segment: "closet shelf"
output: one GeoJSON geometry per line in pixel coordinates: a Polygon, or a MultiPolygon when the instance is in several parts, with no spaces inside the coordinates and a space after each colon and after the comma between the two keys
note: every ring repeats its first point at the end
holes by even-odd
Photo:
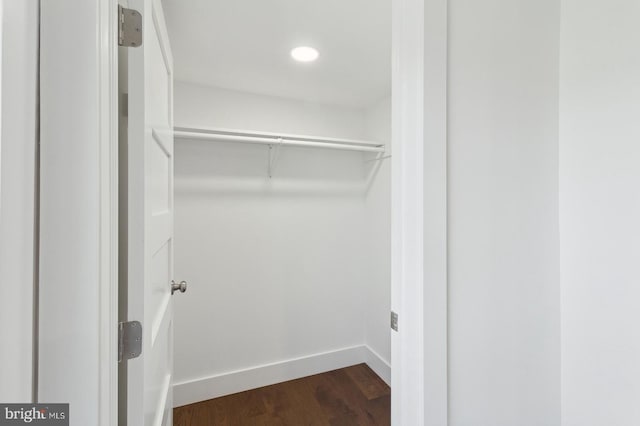
{"type": "Polygon", "coordinates": [[[373,152],[385,153],[385,148],[384,144],[366,141],[345,139],[329,138],[299,135],[245,131],[226,129],[205,129],[182,127],[174,127],[174,135],[176,138],[226,142],[233,142],[255,144],[260,144],[274,146],[290,146],[354,151],[373,152]]]}

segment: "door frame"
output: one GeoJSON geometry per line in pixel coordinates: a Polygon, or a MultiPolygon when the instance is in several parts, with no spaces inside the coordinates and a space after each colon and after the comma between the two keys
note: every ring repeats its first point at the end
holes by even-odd
{"type": "Polygon", "coordinates": [[[0,87],[1,100],[0,111],[0,271],[4,282],[0,287],[0,340],[3,346],[0,352],[0,401],[7,403],[32,403],[35,385],[34,362],[37,358],[37,343],[34,338],[36,282],[37,236],[36,222],[37,216],[37,139],[38,45],[38,0],[2,0],[0,4],[0,87]]]}
{"type": "Polygon", "coordinates": [[[399,313],[399,332],[392,332],[392,425],[397,426],[446,426],[448,422],[448,344],[447,151],[448,18],[448,0],[393,0],[392,47],[392,215],[392,310],[399,313]]]}
{"type": "Polygon", "coordinates": [[[62,0],[40,2],[40,134],[41,146],[40,239],[38,401],[42,403],[69,403],[72,424],[117,425],[118,321],[118,133],[117,0],[62,0]]]}
{"type": "MultiPolygon", "coordinates": [[[[72,110],[87,110],[91,120],[43,125],[41,138],[65,149],[65,161],[85,164],[86,185],[69,185],[70,179],[78,179],[78,174],[70,175],[58,160],[43,156],[42,179],[47,185],[42,214],[42,265],[68,264],[71,252],[76,263],[94,265],[93,278],[48,268],[40,283],[40,292],[52,296],[61,288],[86,294],[87,281],[96,283],[89,300],[40,300],[45,304],[49,329],[68,329],[69,312],[76,312],[72,320],[96,330],[97,336],[74,334],[73,346],[83,348],[83,356],[95,355],[90,382],[98,392],[77,393],[78,386],[88,383],[72,373],[63,381],[45,380],[44,397],[69,395],[76,412],[74,418],[96,419],[86,423],[107,426],[117,425],[118,223],[118,53],[116,20],[117,0],[62,0],[47,3],[41,22],[51,21],[59,14],[74,10],[74,26],[56,26],[56,37],[49,37],[41,52],[43,81],[56,84],[52,96],[66,91],[73,102],[72,110]],[[89,224],[85,231],[94,233],[81,239],[58,235],[55,241],[45,238],[54,228],[71,229],[79,222],[89,224]],[[55,68],[61,63],[76,63],[81,56],[94,58],[93,66],[74,68],[71,75],[55,68]],[[95,81],[95,91],[77,93],[77,79],[95,81]],[[69,48],[68,40],[77,39],[80,33],[94,41],[69,48]],[[63,192],[72,205],[56,205],[54,198],[63,192]],[[96,308],[77,313],[76,306],[87,302],[96,308]],[[91,202],[97,209],[80,208],[71,215],[69,209],[91,202]]],[[[392,195],[392,309],[399,314],[399,332],[392,332],[392,423],[396,426],[446,426],[448,422],[447,303],[447,95],[448,0],[394,0],[392,4],[393,26],[392,120],[393,124],[392,195]]],[[[46,371],[69,371],[69,360],[57,358],[54,347],[40,347],[40,367],[46,371]]],[[[41,112],[44,117],[69,104],[69,100],[53,98],[42,104],[41,112]]]]}

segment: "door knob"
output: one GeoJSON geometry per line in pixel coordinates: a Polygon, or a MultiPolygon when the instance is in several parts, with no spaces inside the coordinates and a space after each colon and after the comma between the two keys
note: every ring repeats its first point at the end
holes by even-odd
{"type": "Polygon", "coordinates": [[[187,289],[187,282],[185,281],[181,281],[180,283],[176,283],[173,279],[171,285],[171,294],[173,295],[176,291],[180,291],[181,293],[185,293],[187,289]]]}

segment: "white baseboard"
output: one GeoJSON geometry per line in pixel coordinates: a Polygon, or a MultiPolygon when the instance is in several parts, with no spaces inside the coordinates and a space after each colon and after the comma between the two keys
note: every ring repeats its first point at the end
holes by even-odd
{"type": "Polygon", "coordinates": [[[379,354],[369,347],[365,346],[365,351],[366,358],[364,362],[389,386],[391,386],[391,365],[383,358],[379,354]]]}
{"type": "Polygon", "coordinates": [[[377,354],[365,345],[361,345],[287,360],[188,381],[173,384],[174,407],[177,407],[235,393],[309,376],[366,362],[386,383],[390,383],[390,365],[377,354]]]}

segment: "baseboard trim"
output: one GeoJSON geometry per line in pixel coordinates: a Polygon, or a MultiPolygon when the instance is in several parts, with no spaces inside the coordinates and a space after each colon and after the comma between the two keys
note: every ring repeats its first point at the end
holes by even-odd
{"type": "Polygon", "coordinates": [[[361,363],[367,363],[386,383],[390,383],[390,365],[376,353],[365,345],[360,345],[311,355],[268,364],[188,381],[180,382],[173,385],[174,408],[235,393],[296,379],[361,363]]]}
{"type": "Polygon", "coordinates": [[[366,358],[364,362],[388,385],[391,386],[391,364],[382,357],[375,351],[369,347],[365,345],[365,352],[366,358]]]}

